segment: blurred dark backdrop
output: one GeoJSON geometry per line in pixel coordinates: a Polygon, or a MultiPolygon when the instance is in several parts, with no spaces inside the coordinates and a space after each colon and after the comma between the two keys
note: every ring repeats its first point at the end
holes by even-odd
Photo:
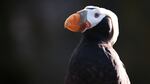
{"type": "Polygon", "coordinates": [[[79,41],[80,37],[80,33],[73,33],[69,31],[64,29],[63,24],[65,19],[71,14],[83,8],[87,5],[95,5],[107,8],[113,11],[118,15],[120,27],[120,35],[117,42],[114,46],[120,56],[126,67],[132,84],[148,84],[150,77],[150,60],[149,62],[150,57],[149,52],[150,46],[149,41],[150,43],[150,26],[149,22],[150,16],[150,8],[148,0],[4,0],[0,2],[0,34],[1,38],[0,42],[1,42],[0,46],[1,50],[0,57],[0,84],[6,84],[10,81],[11,83],[18,84],[63,84],[64,76],[66,71],[67,65],[70,55],[75,47],[79,41]]]}

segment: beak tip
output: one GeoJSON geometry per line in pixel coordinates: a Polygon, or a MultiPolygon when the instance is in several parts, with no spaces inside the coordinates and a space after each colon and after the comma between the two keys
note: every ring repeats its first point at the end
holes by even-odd
{"type": "Polygon", "coordinates": [[[72,24],[67,21],[65,21],[64,26],[66,29],[70,24],[72,24]]]}

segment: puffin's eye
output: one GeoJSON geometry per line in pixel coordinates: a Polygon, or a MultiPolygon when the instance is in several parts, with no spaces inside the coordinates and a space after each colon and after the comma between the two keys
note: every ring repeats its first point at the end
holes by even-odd
{"type": "Polygon", "coordinates": [[[96,18],[97,18],[101,15],[99,13],[95,13],[94,16],[96,18]]]}

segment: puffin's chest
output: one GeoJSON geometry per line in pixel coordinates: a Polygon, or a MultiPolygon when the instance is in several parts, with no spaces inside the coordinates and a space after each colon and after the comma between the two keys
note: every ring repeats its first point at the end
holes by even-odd
{"type": "Polygon", "coordinates": [[[79,68],[83,66],[90,65],[91,67],[95,66],[100,68],[103,69],[108,69],[106,68],[110,69],[109,68],[113,70],[116,69],[113,67],[115,67],[113,62],[116,62],[111,60],[114,60],[112,55],[113,55],[107,48],[103,47],[99,47],[98,45],[94,45],[90,44],[92,45],[83,45],[78,47],[73,53],[72,57],[70,61],[70,65],[75,67],[75,66],[79,68]]]}

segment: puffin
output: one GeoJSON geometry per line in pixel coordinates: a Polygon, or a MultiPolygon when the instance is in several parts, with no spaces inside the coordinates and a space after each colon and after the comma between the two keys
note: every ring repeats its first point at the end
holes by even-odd
{"type": "Polygon", "coordinates": [[[96,6],[86,6],[85,8],[72,14],[65,20],[64,25],[65,28],[73,32],[80,32],[81,34],[81,39],[79,43],[75,49],[74,50],[69,61],[69,62],[65,78],[65,84],[130,84],[130,81],[125,68],[124,65],[120,59],[120,58],[116,51],[114,50],[113,45],[116,43],[119,33],[118,17],[115,13],[108,9],[96,6]]]}

